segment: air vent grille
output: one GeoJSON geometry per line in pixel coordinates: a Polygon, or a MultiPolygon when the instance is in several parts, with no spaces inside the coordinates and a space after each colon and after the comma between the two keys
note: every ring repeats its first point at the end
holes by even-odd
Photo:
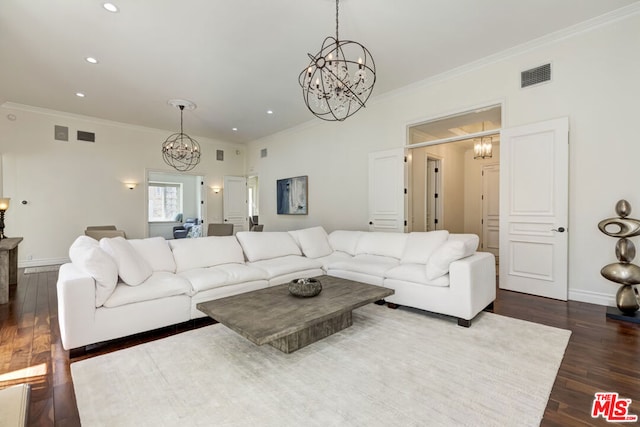
{"type": "Polygon", "coordinates": [[[542,83],[547,82],[551,80],[551,64],[550,63],[534,68],[527,70],[521,72],[521,88],[523,88],[542,83]]]}
{"type": "Polygon", "coordinates": [[[260,157],[263,158],[267,157],[267,150],[266,148],[262,148],[260,153],[260,157]]]}

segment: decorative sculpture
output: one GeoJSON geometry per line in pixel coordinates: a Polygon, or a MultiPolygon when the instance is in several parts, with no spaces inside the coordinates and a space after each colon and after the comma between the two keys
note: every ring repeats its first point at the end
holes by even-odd
{"type": "Polygon", "coordinates": [[[606,265],[601,270],[602,277],[621,285],[616,294],[616,305],[623,314],[629,316],[634,316],[640,307],[640,296],[634,285],[640,284],[640,267],[632,263],[636,253],[634,243],[627,238],[640,235],[640,220],[628,218],[631,211],[631,205],[625,200],[618,200],[615,209],[619,218],[608,218],[599,222],[598,227],[605,235],[619,238],[615,248],[616,256],[619,262],[606,265]],[[615,231],[607,230],[609,226],[618,227],[615,231]]]}

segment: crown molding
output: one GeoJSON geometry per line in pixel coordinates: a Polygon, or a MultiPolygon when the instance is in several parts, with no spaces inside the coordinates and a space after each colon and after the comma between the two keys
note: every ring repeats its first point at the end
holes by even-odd
{"type": "Polygon", "coordinates": [[[423,87],[432,85],[482,68],[495,63],[565,40],[640,14],[640,1],[632,4],[551,33],[538,38],[507,49],[455,68],[389,92],[371,98],[369,103],[373,104],[411,92],[423,87]]]}

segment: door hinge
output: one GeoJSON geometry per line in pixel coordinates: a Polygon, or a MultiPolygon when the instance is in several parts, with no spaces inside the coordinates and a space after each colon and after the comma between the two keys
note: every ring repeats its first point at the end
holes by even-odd
{"type": "Polygon", "coordinates": [[[204,201],[200,201],[201,204],[204,204],[204,201]]]}
{"type": "Polygon", "coordinates": [[[404,162],[407,163],[408,159],[407,160],[407,156],[404,156],[404,162]]]}
{"type": "Polygon", "coordinates": [[[404,194],[407,194],[407,188],[404,188],[404,194]]]}
{"type": "Polygon", "coordinates": [[[408,225],[407,220],[404,220],[404,226],[407,226],[408,225]]]}
{"type": "Polygon", "coordinates": [[[439,168],[436,167],[434,171],[436,173],[440,172],[439,171],[439,168]]]}
{"type": "Polygon", "coordinates": [[[481,195],[481,200],[484,200],[484,195],[481,195]]]}
{"type": "Polygon", "coordinates": [[[203,180],[202,182],[201,180],[201,186],[205,185],[204,184],[203,180]]]}
{"type": "Polygon", "coordinates": [[[436,194],[435,192],[434,197],[435,198],[437,199],[439,197],[437,192],[436,194]]]}
{"type": "Polygon", "coordinates": [[[434,219],[434,224],[438,224],[438,219],[434,219]]]}

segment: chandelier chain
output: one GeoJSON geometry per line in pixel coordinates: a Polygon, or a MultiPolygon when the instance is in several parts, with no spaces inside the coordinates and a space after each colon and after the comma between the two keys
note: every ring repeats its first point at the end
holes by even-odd
{"type": "Polygon", "coordinates": [[[338,34],[339,24],[339,0],[336,0],[336,44],[339,40],[338,34]]]}

